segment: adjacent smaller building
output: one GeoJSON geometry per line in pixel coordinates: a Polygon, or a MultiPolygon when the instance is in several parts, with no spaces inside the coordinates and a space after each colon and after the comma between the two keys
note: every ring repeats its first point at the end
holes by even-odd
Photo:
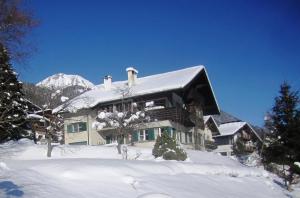
{"type": "Polygon", "coordinates": [[[211,132],[211,136],[213,140],[214,140],[218,147],[214,151],[228,156],[233,154],[233,148],[235,144],[239,141],[244,147],[246,151],[250,153],[254,151],[257,146],[262,140],[261,138],[253,128],[251,125],[225,112],[221,111],[220,115],[204,116],[205,126],[207,133],[211,132]]]}

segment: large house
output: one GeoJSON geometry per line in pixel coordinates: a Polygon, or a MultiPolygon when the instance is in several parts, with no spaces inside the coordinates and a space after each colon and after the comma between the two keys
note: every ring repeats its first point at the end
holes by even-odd
{"type": "Polygon", "coordinates": [[[210,82],[204,66],[195,66],[179,70],[143,77],[138,77],[138,71],[132,67],[126,69],[127,76],[127,80],[114,82],[111,76],[105,76],[103,83],[73,99],[66,105],[56,108],[55,111],[64,111],[65,135],[65,144],[80,144],[93,145],[108,144],[112,142],[116,139],[113,128],[107,129],[96,129],[93,125],[96,119],[98,112],[104,109],[107,111],[120,111],[121,102],[129,108],[134,104],[144,108],[149,103],[152,107],[146,111],[151,112],[151,121],[142,125],[134,131],[132,136],[124,139],[125,142],[132,141],[145,145],[153,143],[157,136],[162,132],[168,132],[171,136],[176,137],[182,144],[193,144],[197,133],[202,133],[205,129],[202,126],[199,132],[199,127],[195,127],[195,119],[203,122],[203,116],[220,113],[218,105],[210,82]],[[129,86],[131,94],[125,98],[116,90],[129,86]],[[197,108],[197,111],[192,110],[197,108]],[[191,112],[197,112],[196,114],[191,112]]]}

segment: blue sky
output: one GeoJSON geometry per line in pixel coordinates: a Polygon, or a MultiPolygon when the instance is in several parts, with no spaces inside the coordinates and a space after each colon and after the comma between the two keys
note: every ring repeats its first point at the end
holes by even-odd
{"type": "Polygon", "coordinates": [[[270,109],[281,83],[285,80],[291,84],[294,89],[300,89],[300,1],[296,0],[267,1],[249,0],[219,0],[195,1],[187,0],[177,1],[173,0],[101,1],[96,0],[74,1],[69,0],[61,1],[57,0],[47,1],[31,0],[29,5],[42,24],[34,31],[31,37],[38,50],[29,60],[26,69],[19,65],[16,66],[22,80],[35,83],[50,75],[60,72],[71,74],[78,74],[97,84],[103,81],[103,76],[108,74],[112,75],[114,80],[126,79],[125,67],[134,65],[139,71],[139,76],[144,76],[179,69],[190,66],[202,64],[206,67],[219,104],[222,109],[244,120],[257,125],[262,125],[264,113],[270,109]]]}

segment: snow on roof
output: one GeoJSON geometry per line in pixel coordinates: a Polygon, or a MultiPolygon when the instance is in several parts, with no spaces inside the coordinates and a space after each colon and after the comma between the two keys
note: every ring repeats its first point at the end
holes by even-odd
{"type": "Polygon", "coordinates": [[[32,118],[41,119],[45,118],[43,116],[36,114],[29,114],[28,113],[27,118],[32,118]]]}
{"type": "Polygon", "coordinates": [[[231,122],[233,123],[228,123],[222,124],[218,127],[220,134],[220,136],[232,135],[236,133],[236,132],[247,124],[246,122],[231,122]]]}
{"type": "Polygon", "coordinates": [[[228,123],[222,124],[218,127],[220,135],[217,136],[224,136],[233,135],[239,130],[246,125],[248,126],[261,142],[262,140],[262,139],[252,127],[251,125],[250,125],[246,122],[230,122],[232,123],[228,123]]]}
{"type": "Polygon", "coordinates": [[[205,124],[211,119],[215,125],[219,132],[219,126],[215,120],[213,116],[209,115],[205,116],[203,116],[204,124],[205,124]]]}
{"type": "MultiPolygon", "coordinates": [[[[136,84],[130,89],[131,93],[130,97],[148,94],[160,92],[177,89],[183,88],[199,73],[204,70],[204,66],[200,65],[179,70],[144,77],[136,78],[136,84]]],[[[105,90],[104,85],[102,84],[96,86],[95,88],[80,95],[71,100],[66,110],[67,111],[75,112],[80,109],[93,107],[100,103],[112,101],[121,99],[122,97],[118,90],[127,86],[128,81],[127,80],[121,81],[112,82],[112,86],[110,90],[105,90]]],[[[59,108],[54,109],[54,113],[62,110],[62,106],[57,107],[59,108]]]]}
{"type": "Polygon", "coordinates": [[[134,71],[135,73],[139,73],[138,72],[134,67],[129,67],[125,70],[128,72],[129,71],[134,71]]]}
{"type": "Polygon", "coordinates": [[[210,117],[211,119],[211,115],[206,115],[208,116],[203,116],[204,124],[209,120],[210,117]]]}

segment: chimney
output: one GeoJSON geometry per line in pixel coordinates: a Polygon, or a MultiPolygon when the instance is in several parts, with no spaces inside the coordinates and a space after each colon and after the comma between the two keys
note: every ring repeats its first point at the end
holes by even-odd
{"type": "Polygon", "coordinates": [[[105,90],[110,90],[111,89],[112,81],[112,76],[107,75],[107,76],[104,77],[104,86],[105,90]]]}
{"type": "Polygon", "coordinates": [[[126,69],[128,76],[128,86],[130,87],[136,83],[138,71],[134,68],[133,67],[129,67],[126,69]]]}

